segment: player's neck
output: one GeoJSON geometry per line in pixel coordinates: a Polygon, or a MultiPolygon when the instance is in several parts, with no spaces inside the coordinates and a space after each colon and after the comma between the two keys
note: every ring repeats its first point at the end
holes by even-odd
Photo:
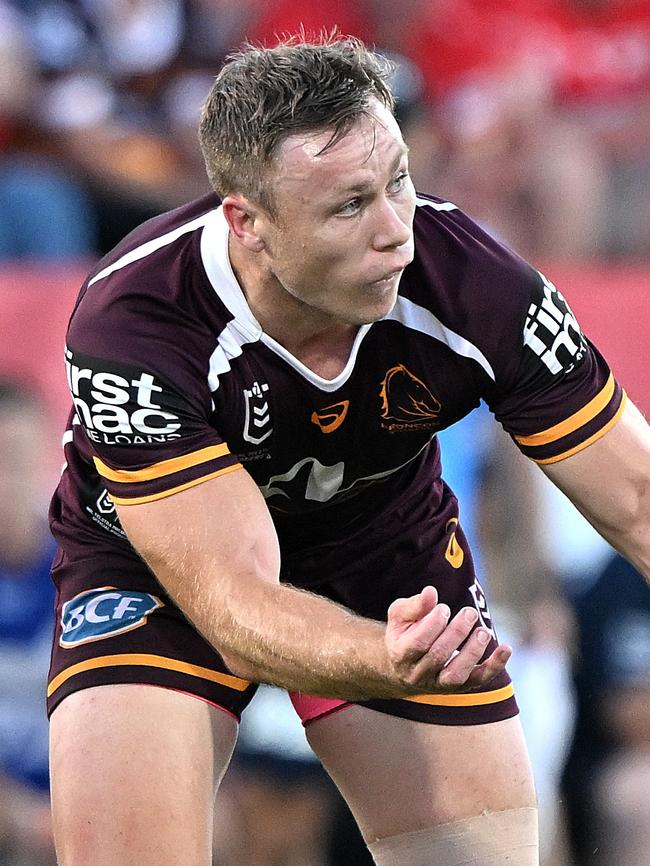
{"type": "Polygon", "coordinates": [[[345,366],[359,326],[342,321],[327,313],[309,306],[293,296],[282,286],[273,274],[264,270],[258,257],[248,256],[235,244],[231,244],[229,250],[232,268],[253,314],[266,333],[309,367],[315,370],[315,365],[321,367],[326,358],[331,357],[334,366],[345,366]]]}

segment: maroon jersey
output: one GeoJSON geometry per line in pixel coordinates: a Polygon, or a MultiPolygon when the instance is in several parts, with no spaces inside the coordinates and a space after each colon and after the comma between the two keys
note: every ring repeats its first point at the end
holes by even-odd
{"type": "MultiPolygon", "coordinates": [[[[582,449],[616,423],[625,399],[602,357],[583,335],[564,298],[550,281],[484,232],[451,203],[418,196],[414,226],[415,259],[402,276],[396,305],[383,320],[360,327],[345,369],[334,379],[320,378],[262,330],[251,311],[231,269],[227,253],[228,227],[216,196],[209,196],[141,225],[103,260],[84,286],[70,320],[65,363],[74,406],[64,439],[67,465],[51,506],[52,529],[63,546],[128,546],[113,506],[151,502],[244,466],[259,486],[273,517],[282,549],[282,578],[309,588],[330,580],[374,574],[379,581],[389,561],[402,573],[426,560],[429,539],[449,531],[450,516],[435,435],[485,401],[524,453],[541,464],[559,460],[582,449]]],[[[450,541],[449,558],[460,556],[450,541]]]]}

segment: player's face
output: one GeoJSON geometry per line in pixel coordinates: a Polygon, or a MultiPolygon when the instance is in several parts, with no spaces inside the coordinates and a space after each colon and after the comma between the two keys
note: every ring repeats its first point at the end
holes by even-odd
{"type": "Polygon", "coordinates": [[[397,123],[391,113],[377,102],[335,146],[321,153],[331,136],[331,132],[290,136],[281,147],[278,160],[279,168],[272,185],[277,217],[263,226],[269,267],[284,289],[305,306],[303,311],[325,314],[345,323],[360,324],[380,319],[391,310],[395,302],[401,273],[413,258],[413,237],[412,228],[415,206],[415,192],[408,173],[407,150],[397,123]]]}

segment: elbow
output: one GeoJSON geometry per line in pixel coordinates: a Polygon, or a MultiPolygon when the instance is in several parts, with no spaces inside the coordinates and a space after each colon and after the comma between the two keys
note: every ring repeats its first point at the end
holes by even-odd
{"type": "Polygon", "coordinates": [[[220,652],[221,657],[229,672],[235,677],[253,682],[259,681],[259,673],[251,662],[245,660],[240,657],[224,652],[220,652]]]}

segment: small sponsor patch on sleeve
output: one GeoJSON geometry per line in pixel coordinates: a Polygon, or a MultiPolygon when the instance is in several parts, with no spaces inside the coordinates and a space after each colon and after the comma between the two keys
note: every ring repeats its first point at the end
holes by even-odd
{"type": "Polygon", "coordinates": [[[539,294],[531,300],[524,326],[524,343],[539,359],[553,375],[570,372],[585,356],[587,348],[586,340],[574,315],[564,297],[546,277],[540,273],[542,282],[539,294]]]}
{"type": "Polygon", "coordinates": [[[161,443],[181,438],[183,400],[173,387],[151,372],[128,364],[98,359],[66,349],[66,371],[70,390],[77,415],[90,440],[99,445],[113,445],[122,446],[161,443]]]}
{"type": "Polygon", "coordinates": [[[66,372],[76,414],[73,423],[79,423],[94,452],[93,462],[112,505],[145,503],[169,496],[239,467],[239,462],[206,417],[205,395],[190,388],[171,384],[157,372],[119,361],[95,358],[68,348],[66,352],[66,372]]]}
{"type": "Polygon", "coordinates": [[[592,444],[614,426],[624,410],[626,397],[604,357],[584,334],[564,297],[544,275],[531,269],[532,281],[528,283],[529,294],[521,310],[523,322],[519,345],[512,350],[513,363],[494,399],[488,401],[497,418],[524,454],[539,464],[550,464],[570,457],[592,444]]]}

